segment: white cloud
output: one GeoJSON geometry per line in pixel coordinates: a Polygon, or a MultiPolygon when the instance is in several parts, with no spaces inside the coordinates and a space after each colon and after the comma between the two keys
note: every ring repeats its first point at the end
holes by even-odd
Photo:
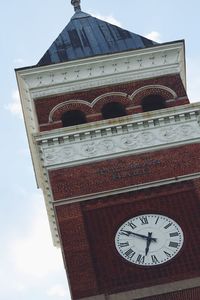
{"type": "Polygon", "coordinates": [[[18,90],[17,90],[13,91],[13,92],[11,96],[11,102],[5,107],[9,112],[10,110],[10,113],[21,118],[22,118],[22,110],[21,106],[19,93],[18,90]]]}
{"type": "Polygon", "coordinates": [[[14,62],[15,65],[24,65],[25,64],[25,60],[22,58],[15,58],[13,62],[14,62]]]}
{"type": "Polygon", "coordinates": [[[22,293],[26,291],[27,289],[25,285],[23,283],[19,282],[15,282],[15,285],[14,283],[13,287],[17,292],[22,293]]]}
{"type": "Polygon", "coordinates": [[[61,284],[57,284],[53,286],[47,291],[47,295],[52,297],[54,296],[64,298],[66,299],[66,296],[70,294],[69,293],[66,288],[62,285],[61,284]]]}
{"type": "Polygon", "coordinates": [[[91,13],[92,15],[93,16],[101,20],[103,20],[114,25],[119,26],[117,27],[122,27],[121,23],[114,17],[112,15],[106,16],[96,13],[95,15],[95,13],[91,13]]]}
{"type": "Polygon", "coordinates": [[[40,299],[59,299],[59,297],[66,300],[70,298],[64,266],[60,249],[55,248],[53,245],[51,236],[45,207],[43,197],[41,192],[31,193],[24,189],[17,186],[15,189],[18,196],[28,199],[29,205],[26,206],[25,215],[21,217],[20,226],[16,223],[14,228],[7,230],[7,238],[3,240],[4,246],[1,252],[0,263],[1,266],[0,271],[0,299],[28,299],[28,295],[33,294],[36,290],[38,295],[42,295],[40,299]]]}
{"type": "Polygon", "coordinates": [[[60,249],[53,247],[47,216],[46,212],[44,207],[39,207],[31,223],[30,228],[26,231],[26,236],[22,237],[18,237],[11,245],[13,261],[15,267],[18,273],[33,277],[37,279],[46,277],[51,273],[58,271],[63,268],[63,266],[60,249]]]}
{"type": "Polygon", "coordinates": [[[145,37],[156,42],[160,42],[161,34],[160,33],[155,31],[151,31],[151,32],[145,35],[145,37]]]}

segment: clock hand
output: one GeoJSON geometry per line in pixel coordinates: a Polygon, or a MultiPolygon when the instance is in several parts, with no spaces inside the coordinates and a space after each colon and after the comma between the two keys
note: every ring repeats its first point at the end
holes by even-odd
{"type": "Polygon", "coordinates": [[[148,254],[150,245],[152,240],[151,235],[152,237],[152,232],[148,232],[147,245],[146,243],[145,255],[147,255],[148,254]]]}
{"type": "Polygon", "coordinates": [[[135,233],[130,231],[125,230],[121,230],[124,234],[129,236],[130,235],[134,235],[148,240],[148,239],[154,242],[158,241],[157,240],[156,238],[151,238],[151,237],[140,234],[135,233]]]}

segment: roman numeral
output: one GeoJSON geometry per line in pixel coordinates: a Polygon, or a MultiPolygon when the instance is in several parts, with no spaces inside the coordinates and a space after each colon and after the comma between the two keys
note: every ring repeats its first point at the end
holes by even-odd
{"type": "Polygon", "coordinates": [[[144,264],[145,260],[145,256],[141,255],[140,253],[137,258],[136,262],[140,264],[144,264]]]}
{"type": "Polygon", "coordinates": [[[151,258],[153,263],[157,264],[158,262],[159,264],[159,261],[155,255],[152,255],[151,258]]]}
{"type": "Polygon", "coordinates": [[[172,224],[171,222],[167,224],[164,228],[164,229],[168,229],[172,224]]]}
{"type": "Polygon", "coordinates": [[[130,233],[124,230],[121,230],[120,234],[122,234],[128,236],[130,235],[130,233]]]}
{"type": "Polygon", "coordinates": [[[167,257],[171,257],[171,254],[165,251],[164,252],[167,257]]]}
{"type": "Polygon", "coordinates": [[[124,247],[129,246],[129,242],[125,242],[118,244],[121,246],[119,247],[124,247]]]}
{"type": "Polygon", "coordinates": [[[177,248],[179,244],[176,242],[172,242],[172,241],[169,243],[169,247],[172,247],[177,248]]]}
{"type": "Polygon", "coordinates": [[[131,248],[129,249],[124,253],[127,257],[131,259],[135,254],[135,253],[131,248]]]}
{"type": "Polygon", "coordinates": [[[174,233],[170,233],[170,237],[175,237],[179,235],[179,233],[177,232],[172,232],[174,233]]]}
{"type": "Polygon", "coordinates": [[[148,224],[148,220],[146,215],[145,217],[140,217],[141,222],[141,226],[142,225],[148,224]]]}
{"type": "Polygon", "coordinates": [[[160,217],[157,217],[155,224],[157,224],[160,217]]]}
{"type": "Polygon", "coordinates": [[[130,222],[128,223],[131,228],[134,229],[137,227],[133,222],[130,222]]]}

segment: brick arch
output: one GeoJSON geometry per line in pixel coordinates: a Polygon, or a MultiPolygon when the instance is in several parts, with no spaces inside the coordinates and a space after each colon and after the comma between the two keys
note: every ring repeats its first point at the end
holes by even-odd
{"type": "Polygon", "coordinates": [[[93,108],[92,110],[91,104],[85,101],[81,100],[71,100],[64,102],[57,105],[52,109],[49,115],[49,122],[53,122],[60,121],[63,113],[69,111],[74,110],[78,110],[82,111],[86,115],[94,113],[93,108]]]}
{"type": "Polygon", "coordinates": [[[116,92],[112,92],[110,93],[102,94],[102,95],[98,97],[94,100],[93,99],[92,106],[93,108],[96,113],[101,113],[101,110],[105,104],[112,102],[118,102],[122,104],[126,107],[131,104],[131,101],[126,93],[116,92]]]}
{"type": "Polygon", "coordinates": [[[142,99],[150,95],[156,95],[160,96],[165,100],[170,100],[174,99],[174,101],[177,97],[177,94],[171,89],[165,86],[159,85],[147,85],[135,91],[134,92],[130,97],[134,104],[134,106],[141,105],[142,99]]]}

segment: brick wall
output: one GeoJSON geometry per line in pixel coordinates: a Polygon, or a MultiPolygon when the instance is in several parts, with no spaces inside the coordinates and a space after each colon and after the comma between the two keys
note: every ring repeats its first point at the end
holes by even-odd
{"type": "MultiPolygon", "coordinates": [[[[88,201],[71,204],[59,204],[57,200],[73,196],[80,196],[85,194],[94,193],[126,186],[199,172],[200,144],[193,144],[137,155],[119,158],[68,168],[53,170],[49,172],[49,176],[55,202],[55,209],[57,217],[65,263],[70,281],[73,299],[102,294],[113,294],[129,290],[142,288],[200,276],[200,237],[199,233],[200,223],[200,179],[198,179],[161,186],[95,199],[88,201]],[[131,264],[120,256],[115,248],[114,239],[117,230],[121,224],[132,217],[146,213],[163,214],[175,220],[183,229],[185,240],[183,247],[176,257],[167,263],[149,268],[131,264]]],[[[168,299],[180,300],[179,298],[168,299]]]]}
{"type": "MultiPolygon", "coordinates": [[[[175,184],[122,194],[75,204],[57,206],[56,210],[61,237],[63,244],[63,250],[74,299],[91,296],[99,294],[112,294],[128,290],[136,289],[200,276],[200,237],[199,233],[200,223],[200,217],[199,180],[176,183],[175,184]],[[151,268],[138,266],[128,262],[120,256],[115,248],[114,239],[117,230],[123,222],[133,217],[145,213],[155,213],[165,215],[173,219],[181,226],[184,233],[185,240],[183,248],[176,257],[169,262],[162,265],[158,265],[151,268]]],[[[197,300],[195,294],[187,294],[189,298],[179,298],[180,291],[175,298],[161,298],[159,295],[154,298],[144,298],[159,300],[168,299],[173,300],[186,299],[197,300]]]]}
{"type": "Polygon", "coordinates": [[[53,194],[54,200],[64,199],[65,198],[79,196],[101,192],[155,181],[169,178],[173,178],[189,174],[200,172],[200,167],[197,162],[200,158],[200,144],[192,144],[153,152],[107,160],[74,167],[57,169],[49,171],[49,176],[53,194]]]}
{"type": "Polygon", "coordinates": [[[67,270],[70,285],[72,293],[75,298],[83,297],[88,295],[98,294],[98,288],[92,260],[90,253],[90,248],[85,229],[85,225],[82,211],[81,207],[79,203],[75,204],[60,206],[56,208],[57,219],[58,221],[61,238],[64,257],[65,266],[67,270]]]}

